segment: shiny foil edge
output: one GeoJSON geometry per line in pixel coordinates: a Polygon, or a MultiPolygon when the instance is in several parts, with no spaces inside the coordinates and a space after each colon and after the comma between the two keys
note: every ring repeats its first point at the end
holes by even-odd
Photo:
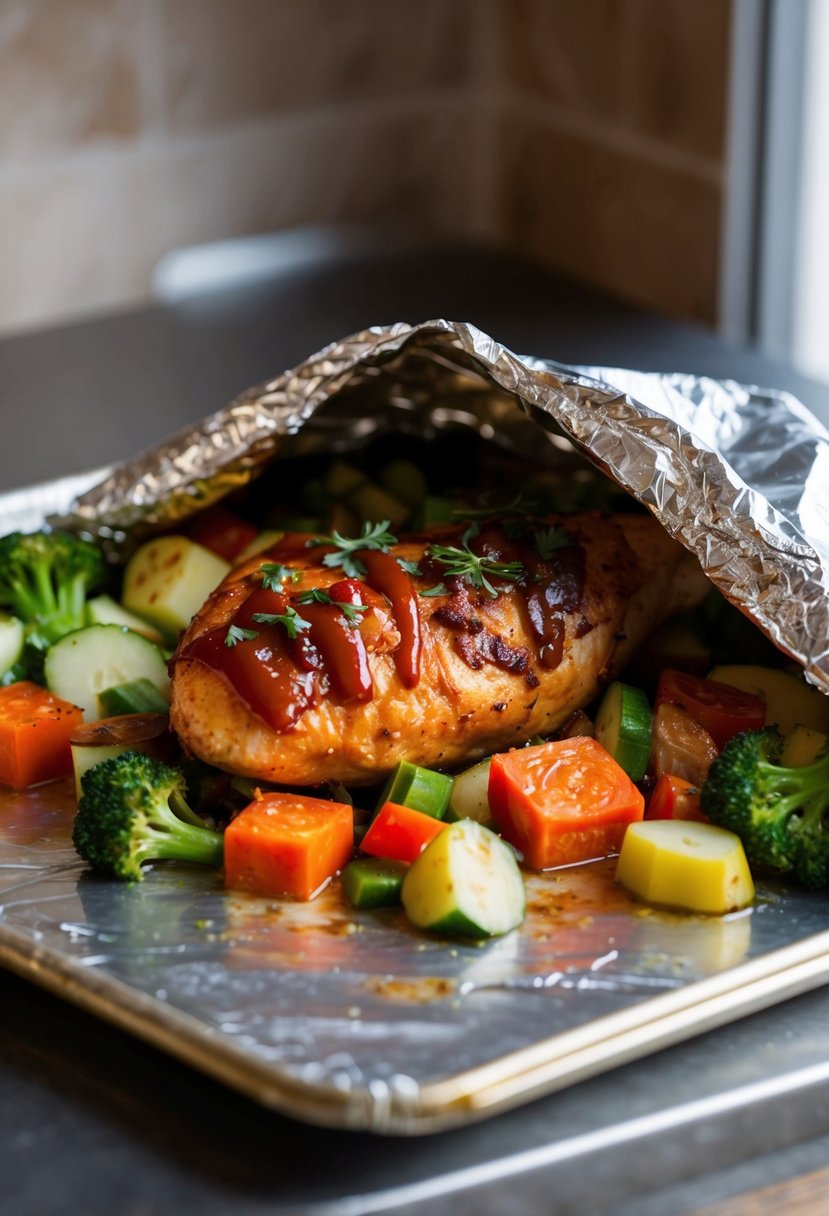
{"type": "Polygon", "coordinates": [[[117,555],[142,531],[169,527],[257,476],[280,452],[286,439],[317,423],[319,409],[350,390],[350,408],[328,420],[328,437],[364,438],[381,419],[424,433],[451,422],[510,444],[523,431],[519,449],[527,450],[527,420],[565,438],[650,511],[670,534],[697,556],[710,580],[804,670],[810,682],[829,694],[829,435],[802,405],[786,393],[675,373],[663,375],[602,368],[581,369],[516,354],[471,324],[435,320],[371,328],[332,344],[291,370],[240,395],[227,407],[122,464],[50,522],[95,535],[117,555]]]}

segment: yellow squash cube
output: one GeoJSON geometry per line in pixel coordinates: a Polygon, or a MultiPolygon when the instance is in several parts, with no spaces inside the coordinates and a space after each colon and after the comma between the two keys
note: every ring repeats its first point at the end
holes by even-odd
{"type": "Polygon", "coordinates": [[[649,903],[693,912],[719,915],[745,907],[754,900],[754,885],[741,841],[736,834],[709,824],[685,820],[653,820],[631,824],[626,831],[616,869],[615,879],[632,894],[649,903]]]}

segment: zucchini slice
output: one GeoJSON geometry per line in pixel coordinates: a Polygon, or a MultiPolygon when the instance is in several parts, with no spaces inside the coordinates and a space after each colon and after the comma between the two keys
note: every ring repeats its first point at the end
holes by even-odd
{"type": "Polygon", "coordinates": [[[640,689],[617,681],[609,685],[602,699],[595,721],[595,738],[609,753],[633,781],[640,781],[644,776],[650,755],[652,734],[652,715],[647,696],[640,689]]]}
{"type": "Polygon", "coordinates": [[[435,838],[412,864],[403,881],[401,896],[406,915],[414,925],[441,934],[480,938],[504,934],[523,923],[526,907],[525,886],[514,852],[495,834],[474,820],[462,820],[450,825],[435,838]]]}
{"type": "Polygon", "coordinates": [[[169,695],[169,678],[163,653],[157,646],[141,635],[119,625],[93,625],[67,634],[48,650],[45,660],[45,677],[48,688],[59,697],[83,708],[85,721],[93,721],[104,717],[99,695],[105,690],[124,683],[142,678],[148,679],[165,698],[169,695]]]}

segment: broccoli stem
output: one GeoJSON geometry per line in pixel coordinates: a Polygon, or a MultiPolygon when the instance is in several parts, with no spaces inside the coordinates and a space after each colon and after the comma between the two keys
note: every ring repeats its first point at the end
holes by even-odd
{"type": "MultiPolygon", "coordinates": [[[[143,857],[155,859],[170,859],[187,860],[215,867],[221,864],[223,857],[223,840],[221,836],[203,826],[198,826],[192,822],[184,822],[165,805],[154,808],[151,818],[147,824],[137,851],[143,857]]],[[[178,795],[176,801],[183,801],[178,795]]]]}

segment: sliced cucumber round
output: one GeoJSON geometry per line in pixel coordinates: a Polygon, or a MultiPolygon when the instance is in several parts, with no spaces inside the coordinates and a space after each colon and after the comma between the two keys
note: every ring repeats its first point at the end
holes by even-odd
{"type": "Polygon", "coordinates": [[[462,820],[450,825],[433,840],[412,864],[404,879],[401,894],[402,902],[408,918],[418,927],[442,934],[481,938],[503,934],[519,926],[524,918],[526,906],[525,886],[514,852],[495,834],[474,820],[462,820]]]}
{"type": "Polygon", "coordinates": [[[633,781],[640,781],[644,776],[650,755],[652,736],[652,715],[647,696],[638,688],[617,681],[609,685],[602,699],[595,721],[595,738],[610,754],[633,781]]]}
{"type": "Polygon", "coordinates": [[[48,650],[45,661],[45,677],[48,688],[59,697],[83,708],[85,721],[94,721],[104,716],[100,700],[100,692],[142,678],[148,679],[165,697],[169,697],[169,678],[163,653],[157,646],[141,635],[119,625],[94,625],[67,634],[48,650]]]}

